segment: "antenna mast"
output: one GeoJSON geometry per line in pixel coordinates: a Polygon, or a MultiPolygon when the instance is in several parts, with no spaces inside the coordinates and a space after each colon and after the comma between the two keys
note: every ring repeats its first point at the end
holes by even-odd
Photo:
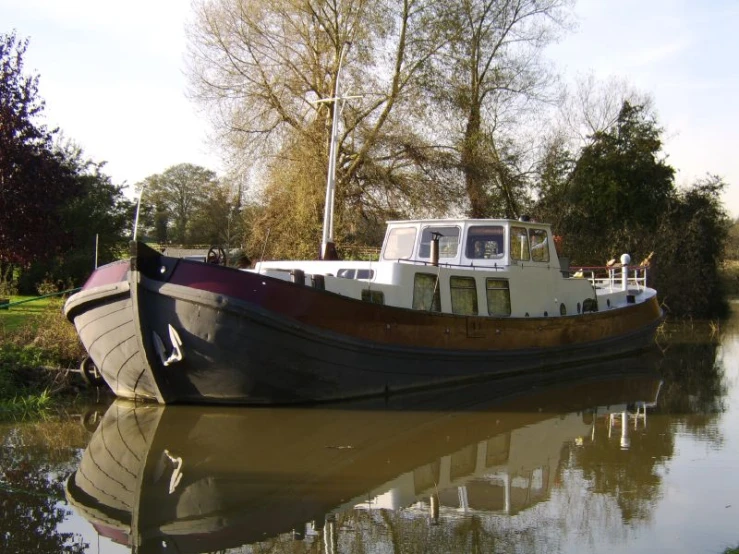
{"type": "Polygon", "coordinates": [[[335,86],[333,101],[333,108],[332,125],[329,156],[326,195],[325,201],[323,231],[320,255],[320,259],[325,260],[334,260],[338,258],[333,239],[334,233],[333,220],[334,202],[334,198],[336,175],[336,163],[338,143],[338,122],[340,111],[340,101],[344,99],[339,97],[340,89],[340,77],[343,60],[348,44],[344,44],[341,50],[337,72],[335,86]]]}

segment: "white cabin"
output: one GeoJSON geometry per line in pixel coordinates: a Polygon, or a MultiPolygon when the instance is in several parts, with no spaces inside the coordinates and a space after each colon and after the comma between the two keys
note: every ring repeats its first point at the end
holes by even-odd
{"type": "Polygon", "coordinates": [[[645,276],[639,272],[630,277],[628,264],[613,270],[604,278],[571,277],[567,267],[561,268],[549,224],[502,219],[397,220],[389,222],[378,261],[260,261],[252,271],[361,300],[404,308],[470,316],[505,317],[556,317],[577,315],[590,311],[610,309],[643,301],[655,291],[645,288],[645,276]]]}

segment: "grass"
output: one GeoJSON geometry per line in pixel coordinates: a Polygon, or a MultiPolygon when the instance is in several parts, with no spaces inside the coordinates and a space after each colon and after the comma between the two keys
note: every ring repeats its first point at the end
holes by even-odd
{"type": "MultiPolygon", "coordinates": [[[[11,333],[20,329],[24,326],[30,323],[32,324],[34,319],[48,311],[52,307],[61,306],[60,299],[49,297],[24,303],[0,310],[0,337],[4,337],[6,333],[11,333]]],[[[37,297],[31,296],[19,296],[15,295],[9,297],[11,304],[21,301],[30,300],[37,297]]]]}
{"type": "Polygon", "coordinates": [[[42,417],[48,413],[53,403],[47,389],[38,394],[35,395],[31,394],[24,396],[16,396],[11,399],[0,399],[0,421],[8,419],[18,420],[19,419],[36,419],[42,417]]]}
{"type": "MultiPolygon", "coordinates": [[[[84,351],[73,326],[65,318],[62,312],[63,300],[57,296],[20,304],[7,310],[0,310],[0,419],[25,419],[43,416],[53,403],[52,399],[59,394],[73,390],[75,386],[72,375],[67,370],[78,365],[79,361],[84,355],[84,351]]],[[[35,297],[11,296],[11,302],[35,297]]]]}

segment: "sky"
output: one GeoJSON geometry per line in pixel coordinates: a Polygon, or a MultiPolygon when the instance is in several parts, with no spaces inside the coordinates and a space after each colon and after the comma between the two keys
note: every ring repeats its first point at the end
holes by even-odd
{"type": "MultiPolygon", "coordinates": [[[[31,38],[25,58],[25,70],[40,75],[39,94],[46,102],[45,124],[60,128],[66,138],[74,140],[91,160],[107,162],[105,170],[116,184],[132,185],[177,163],[192,163],[220,172],[222,168],[217,151],[209,145],[210,128],[207,117],[186,97],[185,56],[185,25],[191,16],[189,0],[129,0],[120,3],[95,0],[0,0],[0,32],[17,31],[19,37],[31,38]]],[[[708,174],[718,174],[729,184],[723,200],[731,216],[739,218],[739,155],[733,150],[739,146],[739,110],[735,106],[739,93],[739,3],[734,0],[578,0],[575,5],[576,28],[545,53],[568,80],[592,72],[598,79],[621,78],[640,91],[652,95],[670,164],[676,169],[676,184],[683,187],[708,174]]]]}

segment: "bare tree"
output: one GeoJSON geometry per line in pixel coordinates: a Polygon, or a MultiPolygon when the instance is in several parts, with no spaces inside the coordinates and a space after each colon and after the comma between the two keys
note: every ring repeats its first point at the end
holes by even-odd
{"type": "Polygon", "coordinates": [[[443,18],[449,37],[448,47],[437,60],[437,75],[432,85],[433,95],[456,115],[456,128],[451,128],[467,195],[469,215],[473,217],[496,215],[516,216],[519,209],[518,198],[525,189],[526,180],[521,165],[524,156],[513,131],[538,102],[553,99],[551,85],[555,79],[542,62],[542,49],[557,37],[557,31],[566,28],[570,0],[449,0],[444,3],[443,18]]]}
{"type": "MultiPolygon", "coordinates": [[[[268,178],[284,175],[285,163],[295,167],[295,152],[321,160],[325,166],[332,123],[331,103],[325,101],[333,96],[341,51],[348,45],[342,91],[357,97],[343,107],[337,169],[337,207],[367,214],[413,208],[424,189],[438,181],[409,178],[419,171],[414,159],[429,151],[412,122],[419,119],[422,71],[428,59],[442,47],[445,38],[432,23],[436,20],[435,3],[422,0],[354,0],[350,1],[286,0],[202,0],[196,7],[196,22],[190,31],[190,76],[193,96],[213,113],[225,147],[234,155],[262,165],[268,178]]],[[[322,188],[326,173],[293,171],[293,178],[311,179],[315,182],[299,186],[302,191],[322,188]]]]}
{"type": "Polygon", "coordinates": [[[564,134],[568,136],[573,148],[585,146],[590,143],[597,133],[606,131],[616,125],[622,107],[624,102],[642,106],[648,111],[654,111],[653,101],[649,95],[638,90],[625,79],[614,77],[610,77],[600,81],[590,73],[576,77],[573,88],[566,92],[559,109],[559,126],[564,134]]]}

